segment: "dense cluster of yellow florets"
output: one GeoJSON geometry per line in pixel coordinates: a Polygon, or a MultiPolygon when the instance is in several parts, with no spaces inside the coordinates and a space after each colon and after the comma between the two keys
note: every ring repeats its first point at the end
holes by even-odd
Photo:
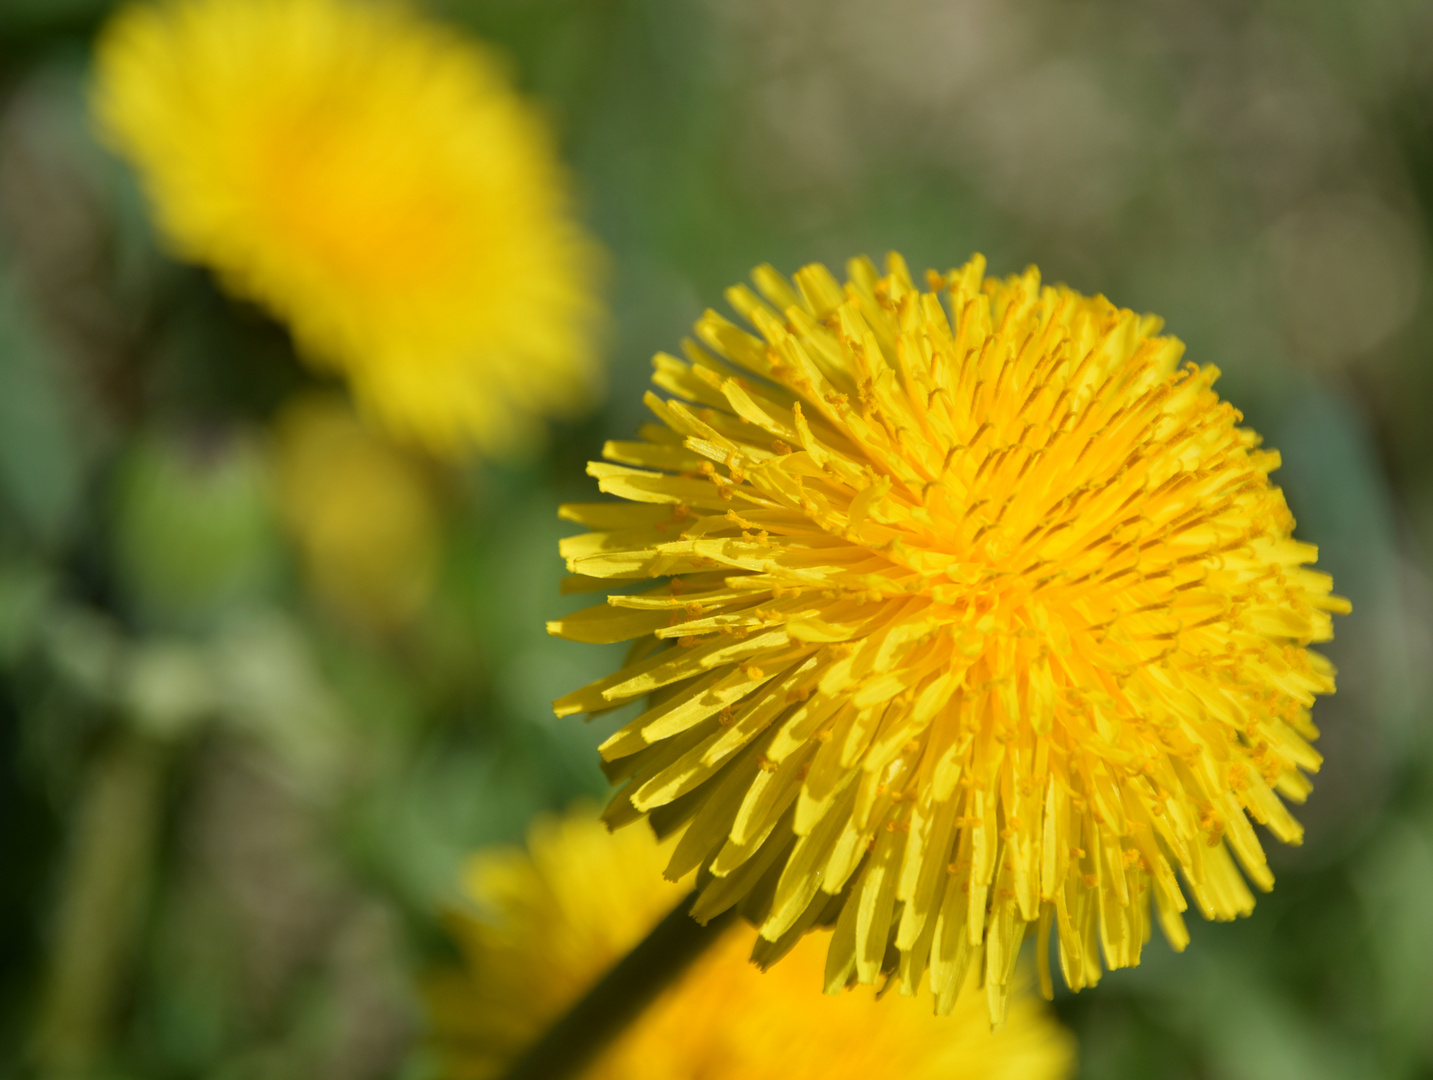
{"type": "Polygon", "coordinates": [[[683,359],[659,354],[649,406],[658,419],[633,442],[611,442],[590,472],[616,501],[565,506],[563,516],[594,531],[563,541],[573,591],[622,591],[549,627],[581,642],[635,642],[622,670],[555,703],[558,714],[594,713],[648,697],[647,708],[601,747],[610,777],[623,785],[606,816],[616,826],[647,814],[662,833],[684,827],[667,873],[700,872],[699,917],[737,905],[761,928],[755,958],[772,963],[814,926],[835,923],[825,974],[829,989],[894,973],[907,994],[929,979],[940,1011],[950,1010],[972,964],[982,969],[992,1020],[1000,1019],[1022,938],[1037,931],[1043,983],[1052,928],[1065,981],[1077,989],[1139,959],[1153,910],[1173,947],[1184,947],[1186,891],[1207,918],[1243,915],[1273,881],[1251,822],[1292,843],[1301,831],[1282,800],[1302,801],[1319,764],[1309,706],[1334,688],[1332,667],[1307,645],[1331,637],[1330,613],[1348,609],[1313,561],[1270,474],[1279,461],[1211,389],[1218,370],[1181,363],[1181,342],[1159,334],[1160,322],[1025,275],[988,280],[981,257],[918,288],[897,255],[883,278],[867,259],[853,260],[844,285],[819,265],[800,270],[792,284],[766,266],[726,296],[756,335],[708,311],[683,359]]]}
{"type": "Polygon", "coordinates": [[[596,247],[570,216],[565,179],[539,116],[510,89],[501,63],[480,46],[395,4],[313,0],[164,0],[126,8],[106,27],[96,48],[95,109],[105,138],[138,168],[165,238],[179,256],[211,266],[230,290],[263,305],[288,323],[306,357],[345,373],[361,406],[398,434],[439,452],[502,451],[533,438],[544,415],[573,411],[589,401],[599,380],[592,336],[601,309],[593,293],[596,247]]]}

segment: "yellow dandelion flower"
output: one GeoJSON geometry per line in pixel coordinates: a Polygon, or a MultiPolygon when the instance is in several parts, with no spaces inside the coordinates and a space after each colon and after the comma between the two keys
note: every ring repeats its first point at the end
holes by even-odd
{"type": "MultiPolygon", "coordinates": [[[[817,993],[823,963],[820,938],[814,935],[766,975],[747,962],[754,932],[736,925],[656,1000],[582,1075],[587,1080],[860,1080],[885,1076],[924,1080],[1054,1080],[1071,1075],[1074,1043],[1030,992],[1015,995],[1005,1029],[993,1036],[974,998],[947,1020],[934,1018],[926,1005],[913,1000],[878,1006],[867,989],[833,999],[817,993]]],[[[427,995],[443,1076],[451,1080],[483,1080],[495,1076],[643,936],[686,893],[659,876],[667,856],[646,828],[609,834],[596,818],[576,814],[536,825],[527,851],[475,855],[466,874],[465,893],[477,911],[451,920],[467,965],[431,980],[427,995]]]]}
{"type": "Polygon", "coordinates": [[[343,616],[363,626],[382,629],[401,624],[415,615],[431,594],[438,568],[439,524],[433,481],[421,465],[370,432],[340,400],[305,396],[284,406],[274,424],[274,476],[279,509],[302,559],[304,571],[316,594],[343,616]]]}
{"type": "Polygon", "coordinates": [[[166,239],[178,256],[212,266],[231,292],[262,304],[291,326],[300,349],[315,362],[344,371],[361,405],[403,435],[448,454],[472,445],[500,451],[532,438],[542,415],[572,412],[589,399],[598,380],[592,338],[598,307],[592,291],[596,248],[570,217],[565,182],[540,118],[508,88],[500,63],[482,48],[395,5],[321,0],[168,0],[124,9],[102,33],[97,48],[94,105],[105,138],[138,167],[166,239]]]}
{"type": "Polygon", "coordinates": [[[1280,461],[1211,389],[1217,369],[1179,364],[1182,343],[1159,334],[1161,322],[1025,275],[987,280],[982,257],[919,290],[895,254],[883,279],[868,259],[853,260],[844,287],[821,265],[804,268],[791,284],[767,267],[726,297],[761,337],[706,312],[682,360],[659,354],[648,405],[660,420],[589,467],[603,491],[628,501],[565,506],[562,516],[595,530],[562,542],[575,591],[667,580],[549,624],[549,631],[582,642],[635,641],[624,669],[555,703],[558,715],[600,711],[651,695],[648,708],[601,747],[610,777],[623,784],[607,814],[614,826],[648,813],[662,832],[689,821],[666,872],[702,871],[701,918],[736,904],[760,929],[757,959],[776,959],[809,927],[835,919],[826,984],[872,983],[894,967],[907,994],[928,976],[941,1010],[950,1009],[972,963],[983,972],[992,1020],[999,1020],[1022,938],[1035,927],[1046,993],[1049,933],[1058,930],[1060,968],[1072,989],[1096,983],[1103,968],[1137,964],[1153,907],[1172,946],[1185,946],[1186,889],[1206,919],[1244,915],[1273,880],[1251,822],[1294,844],[1301,830],[1281,799],[1302,801],[1320,761],[1308,708],[1334,686],[1332,665],[1305,646],[1331,637],[1331,612],[1347,611],[1327,576],[1306,568],[1316,549],[1291,538],[1294,521],[1268,474],[1280,461]]]}

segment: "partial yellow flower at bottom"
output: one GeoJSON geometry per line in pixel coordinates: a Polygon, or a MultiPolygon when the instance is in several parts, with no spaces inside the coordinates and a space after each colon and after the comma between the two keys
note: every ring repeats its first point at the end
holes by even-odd
{"type": "Polygon", "coordinates": [[[439,523],[432,478],[421,465],[366,429],[341,400],[314,396],[291,401],[280,413],[274,424],[274,470],[281,515],[302,557],[305,575],[315,593],[345,617],[369,628],[382,629],[398,625],[415,615],[430,596],[435,581],[439,552],[439,523]]]}
{"type": "MultiPolygon", "coordinates": [[[[969,994],[949,1017],[934,1017],[930,1002],[907,998],[878,1005],[867,987],[835,997],[821,994],[826,934],[811,934],[780,964],[764,974],[747,960],[755,931],[735,925],[583,1073],[585,1080],[1052,1080],[1071,1075],[1074,1043],[1033,995],[1022,990],[1013,995],[1003,1029],[992,1034],[978,997],[969,994]]],[[[576,814],[535,825],[527,850],[477,854],[469,865],[464,891],[478,910],[452,920],[468,966],[433,979],[427,988],[433,1029],[447,1080],[481,1080],[496,1076],[653,927],[686,893],[689,886],[662,881],[661,870],[669,854],[644,827],[609,834],[597,818],[576,814]]]]}
{"type": "Polygon", "coordinates": [[[167,0],[124,9],[101,34],[97,47],[94,106],[104,138],[137,166],[164,235],[178,256],[212,266],[230,291],[263,305],[288,323],[307,358],[345,372],[361,405],[399,433],[440,452],[504,450],[535,437],[542,416],[572,413],[590,400],[600,379],[592,335],[601,309],[593,293],[597,248],[571,217],[566,181],[540,117],[508,85],[501,63],[480,46],[395,4],[312,0],[167,0]]]}

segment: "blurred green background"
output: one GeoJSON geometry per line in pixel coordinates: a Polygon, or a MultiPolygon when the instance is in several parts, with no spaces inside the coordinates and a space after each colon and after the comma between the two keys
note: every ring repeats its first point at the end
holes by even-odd
{"type": "Polygon", "coordinates": [[[389,481],[418,506],[408,546],[418,577],[345,597],[305,569],[314,558],[285,493],[286,404],[305,390],[341,394],[297,365],[283,329],[160,254],[132,175],[94,143],[84,106],[90,39],[109,7],[98,0],[5,0],[0,5],[0,1073],[149,1078],[378,1078],[428,1075],[412,973],[446,955],[436,917],[474,845],[519,840],[532,814],[605,792],[593,749],[603,732],[551,718],[550,699],[610,670],[611,654],[547,638],[542,623],[560,612],[557,502],[590,494],[582,464],[639,423],[649,360],[748,269],[902,250],[914,267],[950,268],[978,249],[1001,274],[1037,261],[1047,277],[1165,317],[1193,359],[1222,367],[1221,390],[1284,457],[1280,479],[1306,539],[1354,606],[1328,651],[1340,669],[1340,693],[1315,709],[1327,763],[1304,810],[1304,846],[1268,845],[1279,885],[1238,925],[1197,925],[1182,957],[1156,940],[1142,964],[1056,1006],[1079,1037],[1082,1077],[1253,1080],[1433,1077],[1433,774],[1429,682],[1433,659],[1433,8],[1426,0],[1086,0],[432,0],[432,12],[497,44],[550,115],[577,183],[583,216],[610,251],[610,391],[602,411],[556,430],[539,458],[447,469],[378,443],[360,450],[345,480],[360,501],[389,481]]]}

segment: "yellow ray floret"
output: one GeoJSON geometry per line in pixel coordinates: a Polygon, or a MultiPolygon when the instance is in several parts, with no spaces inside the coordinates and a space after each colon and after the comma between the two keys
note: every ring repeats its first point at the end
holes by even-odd
{"type": "MultiPolygon", "coordinates": [[[[821,976],[823,934],[810,937],[783,964],[764,975],[745,960],[754,936],[749,928],[734,927],[672,985],[582,1075],[585,1080],[865,1080],[881,1076],[918,1080],[1058,1080],[1071,1074],[1073,1042],[1028,991],[1014,997],[1005,1029],[993,1037],[974,997],[947,1020],[936,1020],[922,1002],[876,1003],[868,990],[830,1000],[813,991],[821,976]]],[[[662,883],[660,871],[668,856],[644,827],[610,835],[594,816],[576,815],[535,826],[528,851],[488,852],[473,857],[464,889],[475,909],[451,921],[467,965],[430,980],[427,995],[442,1076],[449,1080],[490,1080],[650,930],[687,890],[662,883]]]]}
{"type": "Polygon", "coordinates": [[[598,308],[592,289],[596,250],[568,213],[566,185],[539,117],[509,89],[499,63],[482,48],[395,5],[324,0],[166,0],[125,10],[104,30],[97,47],[94,104],[104,137],[138,167],[165,237],[179,256],[212,266],[230,291],[260,303],[289,323],[304,354],[347,375],[361,404],[400,433],[439,451],[502,450],[531,437],[544,414],[570,412],[588,400],[598,380],[591,336],[598,308]]]}
{"type": "Polygon", "coordinates": [[[589,468],[603,491],[630,501],[565,506],[563,516],[595,530],[562,543],[575,591],[643,586],[549,625],[550,632],[585,642],[635,641],[626,668],[555,703],[559,715],[598,711],[650,696],[646,710],[602,746],[610,778],[623,784],[606,815],[615,826],[647,813],[662,833],[686,825],[667,873],[700,872],[702,918],[738,903],[760,930],[757,960],[774,961],[810,926],[835,922],[825,977],[829,990],[895,972],[907,994],[928,978],[940,1010],[950,1009],[972,963],[982,971],[992,1019],[998,1021],[1021,940],[1036,931],[1044,987],[1052,929],[1065,981],[1076,990],[1139,960],[1153,909],[1174,948],[1184,947],[1187,894],[1207,919],[1244,915],[1273,881],[1251,822],[1294,844],[1302,834],[1283,800],[1302,801],[1319,762],[1309,710],[1316,694],[1334,691],[1332,665],[1307,645],[1331,637],[1331,612],[1347,611],[1308,545],[1292,540],[1293,519],[1268,474],[1279,462],[1211,388],[1218,370],[1181,363],[1182,343],[1159,334],[1160,322],[1025,275],[987,280],[982,257],[918,290],[898,255],[882,278],[868,259],[853,260],[844,286],[820,265],[800,270],[793,285],[765,266],[726,296],[759,337],[708,311],[682,360],[659,354],[649,406],[660,420],[589,468]]]}

